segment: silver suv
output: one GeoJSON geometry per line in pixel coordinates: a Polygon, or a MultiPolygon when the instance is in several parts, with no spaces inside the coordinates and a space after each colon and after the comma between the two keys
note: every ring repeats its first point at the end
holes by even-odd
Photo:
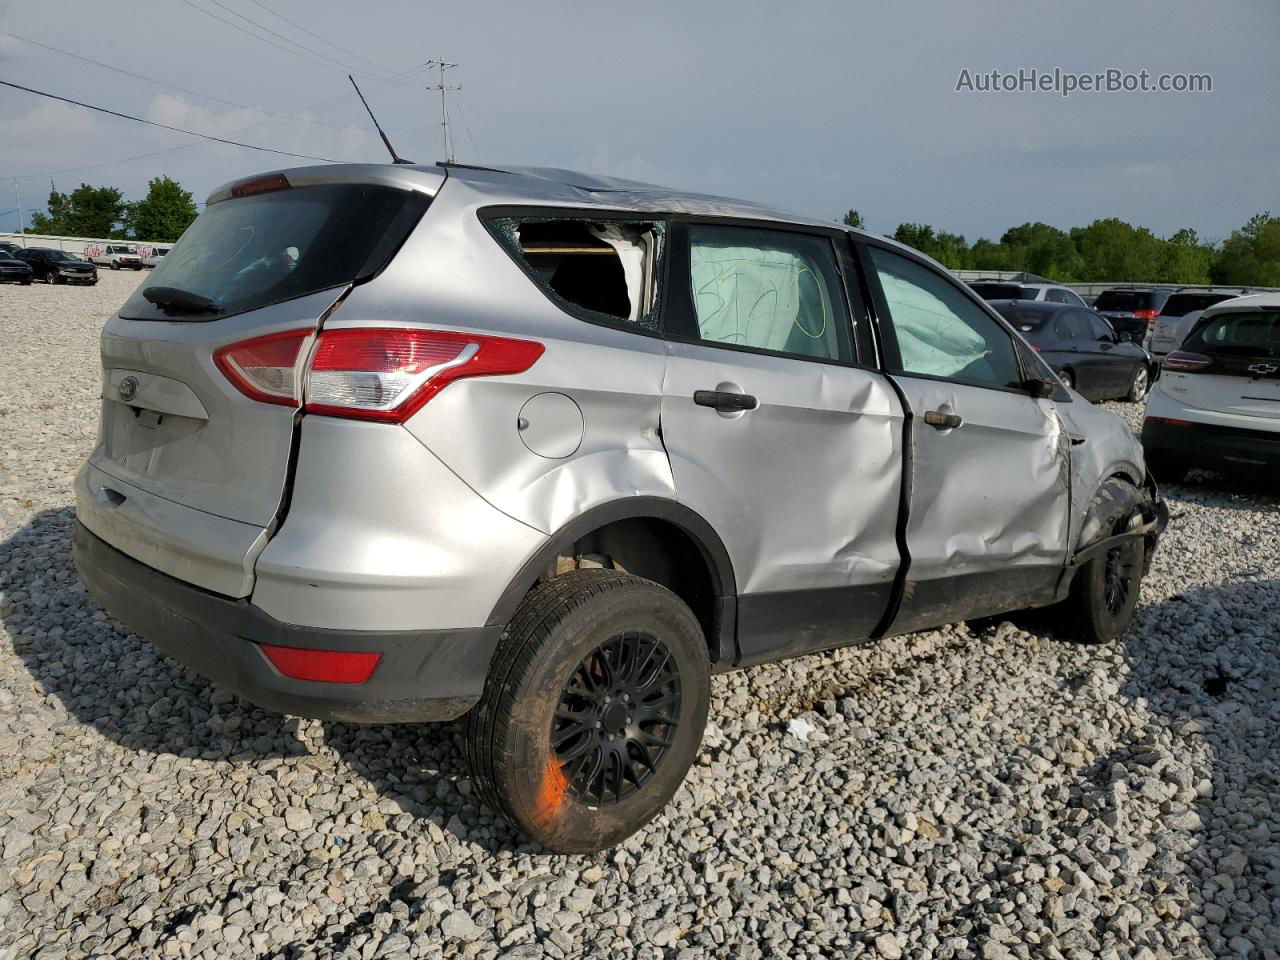
{"type": "Polygon", "coordinates": [[[265,709],[360,723],[466,719],[469,758],[483,801],[551,850],[580,853],[613,845],[660,813],[695,758],[708,710],[710,674],[965,619],[1054,604],[1077,638],[1102,642],[1125,630],[1165,517],[1137,442],[1121,421],[1068,391],[999,316],[937,264],[889,240],[743,203],[555,170],[354,165],[296,169],[232,184],[210,195],[207,209],[103,330],[101,437],[77,479],[76,561],[85,584],[119,619],[179,661],[265,709]]]}

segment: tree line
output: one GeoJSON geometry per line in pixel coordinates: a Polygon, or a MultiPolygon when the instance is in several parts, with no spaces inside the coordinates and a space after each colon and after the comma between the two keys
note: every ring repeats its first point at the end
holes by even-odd
{"type": "MultiPolygon", "coordinates": [[[[901,223],[891,237],[928,255],[949,268],[985,271],[1024,271],[1059,282],[1095,282],[1124,281],[1176,284],[1219,284],[1233,286],[1280,286],[1280,218],[1265,212],[1256,215],[1221,243],[1204,242],[1191,227],[1181,229],[1164,239],[1144,227],[1137,227],[1117,218],[1098,219],[1086,226],[1063,230],[1037,221],[1008,229],[997,242],[983,237],[969,244],[963,235],[940,231],[927,224],[901,223]]],[[[850,210],[842,220],[845,224],[863,229],[863,219],[856,210],[850,210]]]]}
{"type": "Polygon", "coordinates": [[[119,189],[107,186],[96,187],[83,183],[69,194],[51,190],[46,212],[33,214],[27,233],[98,238],[174,242],[196,218],[198,211],[191,192],[184,190],[179,183],[166,176],[150,179],[147,195],[141,200],[129,203],[119,189]]]}

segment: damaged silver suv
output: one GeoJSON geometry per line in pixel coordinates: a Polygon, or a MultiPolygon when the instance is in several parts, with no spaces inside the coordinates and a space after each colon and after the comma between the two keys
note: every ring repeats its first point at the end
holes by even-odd
{"type": "Polygon", "coordinates": [[[699,750],[713,673],[961,620],[1056,603],[1078,639],[1103,642],[1126,629],[1166,513],[1144,468],[1140,446],[1120,421],[1068,391],[1000,317],[937,264],[885,239],[743,203],[559,171],[440,166],[338,165],[276,172],[226,186],[102,332],[101,436],[77,480],[76,562],[84,582],[118,619],[184,664],[261,707],[309,717],[380,723],[466,719],[468,754],[483,802],[551,850],[598,851],[626,837],[663,810],[699,750]]]}

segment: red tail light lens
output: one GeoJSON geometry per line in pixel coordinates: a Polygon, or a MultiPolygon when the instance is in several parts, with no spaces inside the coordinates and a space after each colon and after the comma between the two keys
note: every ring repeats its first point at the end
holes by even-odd
{"type": "Polygon", "coordinates": [[[306,384],[306,410],[311,413],[395,423],[403,422],[451,382],[463,378],[521,373],[530,368],[544,350],[542,343],[453,332],[382,328],[363,328],[322,332],[308,372],[306,384]]]}
{"type": "Polygon", "coordinates": [[[281,674],[294,679],[336,684],[358,685],[367,682],[380,659],[381,654],[377,652],[360,652],[326,651],[261,644],[262,651],[281,674]]]}
{"type": "Polygon", "coordinates": [[[1143,320],[1147,323],[1148,328],[1154,327],[1158,311],[1153,309],[1134,310],[1135,318],[1143,320]]]}
{"type": "Polygon", "coordinates": [[[233,385],[247,396],[258,401],[296,407],[300,402],[298,383],[297,361],[302,347],[313,331],[306,329],[275,334],[243,341],[223,347],[214,353],[214,362],[233,385]]]}
{"type": "Polygon", "coordinates": [[[1212,358],[1206,355],[1178,350],[1176,350],[1167,355],[1163,364],[1165,370],[1190,373],[1205,370],[1212,362],[1212,358]]]}

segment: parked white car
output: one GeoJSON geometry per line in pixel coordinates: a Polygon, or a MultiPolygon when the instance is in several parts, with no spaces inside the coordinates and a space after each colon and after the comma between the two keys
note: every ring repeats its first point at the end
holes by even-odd
{"type": "Polygon", "coordinates": [[[1060,303],[1088,309],[1087,303],[1077,294],[1068,288],[1055,284],[997,280],[979,280],[969,282],[968,286],[986,301],[1005,300],[1022,300],[1060,303]]]}
{"type": "Polygon", "coordinates": [[[1165,358],[1162,375],[1150,395],[1142,435],[1148,465],[1159,482],[1178,482],[1192,467],[1225,471],[1275,469],[1280,466],[1280,293],[1266,293],[1234,298],[1208,307],[1180,345],[1165,358]]]}
{"type": "Polygon", "coordinates": [[[1176,348],[1193,328],[1205,309],[1213,305],[1250,293],[1246,288],[1229,289],[1199,289],[1179,291],[1170,296],[1161,309],[1147,338],[1146,348],[1154,355],[1164,356],[1176,348]]]}

